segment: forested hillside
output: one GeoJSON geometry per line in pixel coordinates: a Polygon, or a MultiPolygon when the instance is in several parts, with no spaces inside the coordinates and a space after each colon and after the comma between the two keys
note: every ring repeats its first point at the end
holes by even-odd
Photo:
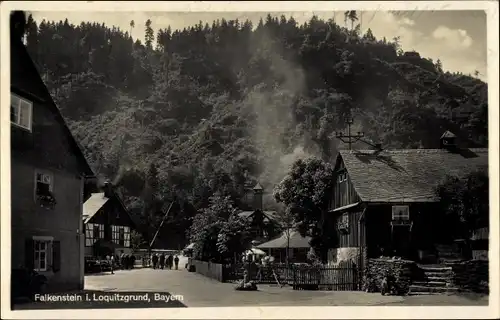
{"type": "Polygon", "coordinates": [[[433,148],[438,146],[440,134],[449,129],[474,146],[487,146],[487,85],[474,77],[443,71],[441,62],[426,59],[415,52],[404,52],[396,39],[376,39],[370,30],[361,35],[355,12],[345,16],[352,21],[346,29],[332,20],[324,21],[314,17],[305,24],[299,26],[292,17],[268,17],[254,26],[248,21],[207,21],[183,30],[156,30],[149,19],[145,25],[130,24],[130,31],[94,23],[83,23],[77,26],[64,22],[42,22],[38,25],[29,16],[26,37],[28,49],[96,173],[115,180],[132,210],[139,207],[147,170],[153,163],[158,170],[157,183],[164,204],[175,198],[181,205],[177,211],[184,218],[207,204],[208,199],[216,190],[232,195],[237,205],[245,182],[259,180],[268,190],[283,177],[288,165],[297,158],[312,155],[331,160],[339,147],[334,132],[345,129],[346,116],[354,116],[354,132],[363,131],[368,141],[381,144],[385,148],[433,148]],[[133,41],[131,33],[136,37],[145,32],[145,42],[133,41]]]}

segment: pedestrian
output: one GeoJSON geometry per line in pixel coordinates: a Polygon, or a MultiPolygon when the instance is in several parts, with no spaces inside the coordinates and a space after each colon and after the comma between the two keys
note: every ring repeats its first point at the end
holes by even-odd
{"type": "Polygon", "coordinates": [[[120,257],[120,263],[121,269],[125,269],[125,254],[122,250],[120,257]]]}
{"type": "Polygon", "coordinates": [[[155,252],[152,257],[153,267],[154,270],[155,268],[156,270],[158,261],[158,257],[155,252]]]}
{"type": "Polygon", "coordinates": [[[179,259],[180,258],[176,255],[174,259],[175,266],[175,270],[178,270],[179,259]]]}
{"type": "Polygon", "coordinates": [[[171,269],[172,269],[173,265],[173,256],[170,254],[168,257],[168,268],[171,269]]]}
{"type": "Polygon", "coordinates": [[[111,274],[114,274],[114,262],[115,260],[113,255],[111,255],[110,260],[111,274]]]}
{"type": "Polygon", "coordinates": [[[136,259],[135,255],[131,255],[131,269],[134,269],[136,259]]]}
{"type": "Polygon", "coordinates": [[[165,255],[163,252],[160,256],[159,261],[160,269],[164,269],[165,265],[165,255]]]}

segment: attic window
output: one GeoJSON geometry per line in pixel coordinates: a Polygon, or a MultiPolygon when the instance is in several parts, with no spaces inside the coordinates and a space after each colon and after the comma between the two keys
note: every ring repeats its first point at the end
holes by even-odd
{"type": "Polygon", "coordinates": [[[11,93],[11,123],[26,130],[31,131],[32,127],[31,122],[32,124],[32,116],[33,106],[32,102],[21,97],[15,94],[11,93]]]}
{"type": "Polygon", "coordinates": [[[338,182],[341,183],[347,180],[347,173],[343,172],[344,173],[340,173],[338,177],[338,182]]]}

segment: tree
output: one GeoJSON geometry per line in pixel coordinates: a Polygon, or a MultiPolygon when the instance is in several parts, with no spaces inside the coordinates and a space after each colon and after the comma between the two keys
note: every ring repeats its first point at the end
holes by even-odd
{"type": "Polygon", "coordinates": [[[232,201],[229,196],[224,196],[219,194],[210,197],[210,205],[194,216],[190,231],[190,240],[194,245],[193,252],[196,258],[206,261],[215,261],[220,262],[229,261],[235,253],[237,254],[246,249],[249,241],[249,225],[236,214],[232,201]]]}
{"type": "Polygon", "coordinates": [[[273,193],[275,200],[279,203],[283,203],[290,210],[297,225],[297,229],[301,235],[308,235],[312,237],[311,246],[316,248],[323,254],[328,244],[327,238],[323,231],[324,218],[329,202],[329,191],[333,185],[334,179],[334,174],[332,166],[328,163],[316,158],[309,158],[305,160],[299,159],[294,163],[285,177],[275,188],[273,193]]]}
{"type": "Polygon", "coordinates": [[[443,68],[442,63],[440,59],[437,59],[436,64],[435,62],[435,66],[438,72],[443,73],[443,68]]]}
{"type": "Polygon", "coordinates": [[[151,50],[153,49],[154,36],[154,32],[151,26],[152,25],[152,21],[149,19],[148,19],[145,24],[145,42],[146,48],[147,48],[151,50]]]}
{"type": "Polygon", "coordinates": [[[217,240],[217,250],[220,255],[222,260],[229,263],[232,262],[233,258],[238,257],[250,246],[251,236],[250,227],[247,221],[238,215],[237,211],[233,211],[228,220],[223,222],[220,229],[217,240]]]}
{"type": "Polygon", "coordinates": [[[133,28],[135,27],[135,23],[134,20],[131,20],[130,23],[130,35],[132,38],[133,28]]]}
{"type": "Polygon", "coordinates": [[[130,243],[131,247],[134,252],[141,248],[143,245],[147,244],[140,233],[134,230],[132,230],[130,236],[130,243]]]}
{"type": "Polygon", "coordinates": [[[279,210],[275,217],[276,218],[276,222],[279,224],[280,228],[285,236],[287,241],[286,255],[286,259],[287,263],[289,262],[290,240],[291,234],[293,231],[295,227],[294,218],[292,213],[290,207],[288,207],[284,209],[286,210],[279,210]]]}
{"type": "Polygon", "coordinates": [[[347,20],[350,20],[351,22],[351,30],[354,30],[354,22],[358,20],[357,12],[354,10],[350,11],[345,11],[344,14],[345,22],[347,25],[347,20]]]}
{"type": "Polygon", "coordinates": [[[475,171],[463,177],[452,176],[448,176],[444,182],[436,188],[436,193],[439,198],[442,209],[447,221],[457,224],[455,228],[450,227],[449,230],[453,230],[452,236],[456,238],[470,239],[472,232],[478,228],[484,227],[489,225],[489,178],[487,172],[481,171],[475,171]]]}

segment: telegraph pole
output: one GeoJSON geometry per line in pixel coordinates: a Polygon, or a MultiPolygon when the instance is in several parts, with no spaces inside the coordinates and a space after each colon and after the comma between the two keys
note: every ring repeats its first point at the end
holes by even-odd
{"type": "Polygon", "coordinates": [[[352,151],[352,145],[353,143],[358,141],[365,136],[363,132],[357,132],[357,134],[351,134],[351,127],[354,121],[353,121],[352,117],[350,117],[346,120],[348,132],[346,136],[342,131],[338,132],[335,132],[335,137],[343,142],[348,144],[348,149],[352,151]]]}

